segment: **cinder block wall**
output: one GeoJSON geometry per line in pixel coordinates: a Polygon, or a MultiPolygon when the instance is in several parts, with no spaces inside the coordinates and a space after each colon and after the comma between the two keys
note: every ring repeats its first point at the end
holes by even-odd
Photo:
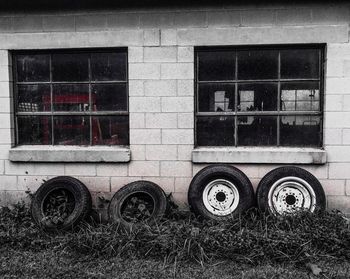
{"type": "MultiPolygon", "coordinates": [[[[301,165],[319,178],[326,192],[329,208],[338,208],[350,214],[350,78],[349,5],[345,4],[291,6],[279,5],[214,8],[146,10],[102,11],[23,14],[1,14],[0,21],[0,204],[5,205],[27,197],[26,190],[35,191],[45,179],[60,175],[71,175],[83,181],[93,194],[95,207],[104,207],[98,197],[108,198],[121,187],[130,182],[141,179],[153,181],[161,186],[167,193],[172,192],[175,200],[181,205],[186,205],[188,186],[192,178],[204,165],[191,163],[191,157],[194,141],[194,46],[213,45],[327,43],[326,59],[324,143],[328,158],[326,165],[301,165]],[[26,49],[78,48],[93,47],[113,47],[128,46],[129,74],[130,137],[131,159],[130,163],[16,163],[9,161],[9,150],[14,143],[13,132],[14,128],[12,112],[11,49],[26,49]]],[[[255,186],[263,176],[278,165],[245,164],[236,166],[246,173],[255,186]]]]}

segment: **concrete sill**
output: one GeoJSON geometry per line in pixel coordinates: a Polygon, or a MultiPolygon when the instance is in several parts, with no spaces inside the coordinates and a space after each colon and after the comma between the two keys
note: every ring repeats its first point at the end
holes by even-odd
{"type": "Polygon", "coordinates": [[[10,149],[9,156],[10,161],[23,162],[130,162],[130,149],[127,147],[96,146],[91,147],[69,146],[34,146],[29,145],[25,146],[20,146],[10,149]]]}
{"type": "Polygon", "coordinates": [[[301,148],[267,147],[202,147],[200,148],[195,148],[192,152],[192,163],[251,163],[274,164],[326,164],[326,150],[315,148],[301,148]]]}

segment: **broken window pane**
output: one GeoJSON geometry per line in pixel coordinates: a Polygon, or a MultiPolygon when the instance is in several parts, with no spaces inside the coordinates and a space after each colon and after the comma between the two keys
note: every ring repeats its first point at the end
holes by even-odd
{"type": "Polygon", "coordinates": [[[198,73],[198,80],[203,81],[230,80],[235,80],[235,52],[231,51],[204,51],[198,53],[198,66],[199,64],[198,73]]]}
{"type": "Polygon", "coordinates": [[[126,72],[127,67],[126,62],[126,53],[96,53],[91,55],[91,64],[92,80],[95,81],[126,81],[126,72]]]}
{"type": "Polygon", "coordinates": [[[18,55],[17,58],[16,71],[17,69],[17,81],[22,82],[32,82],[41,81],[41,82],[50,80],[50,73],[49,64],[50,55],[44,55],[38,54],[36,55],[18,55]]]}
{"type": "Polygon", "coordinates": [[[126,84],[96,84],[92,86],[92,102],[93,108],[92,106],[92,111],[127,111],[127,93],[126,84]]]}
{"type": "Polygon", "coordinates": [[[89,81],[89,69],[88,62],[89,54],[83,53],[69,53],[65,54],[52,54],[52,77],[53,81],[89,81]]]}
{"type": "Polygon", "coordinates": [[[53,84],[53,107],[55,111],[76,111],[80,112],[85,111],[89,111],[89,86],[86,84],[53,84]]]}
{"type": "Polygon", "coordinates": [[[283,146],[321,146],[320,138],[321,139],[321,116],[281,116],[280,144],[283,146]]]}
{"type": "Polygon", "coordinates": [[[89,117],[85,116],[54,116],[54,145],[90,145],[90,122],[89,117]]]}
{"type": "Polygon", "coordinates": [[[17,90],[17,112],[34,112],[47,111],[51,111],[51,105],[50,86],[46,84],[37,84],[33,85],[18,85],[17,90]]]}
{"type": "Polygon", "coordinates": [[[250,84],[240,84],[238,88],[238,111],[277,111],[277,92],[278,88],[277,83],[252,83],[250,84]]]}
{"type": "Polygon", "coordinates": [[[209,146],[211,145],[216,146],[231,146],[235,144],[234,135],[234,117],[226,116],[212,116],[208,117],[197,117],[196,130],[197,128],[197,146],[209,146]]]}
{"type": "Polygon", "coordinates": [[[129,145],[129,138],[128,134],[129,126],[129,121],[128,116],[97,116],[92,118],[92,141],[93,145],[129,145]]]}
{"type": "Polygon", "coordinates": [[[238,119],[238,146],[267,146],[276,145],[277,141],[277,117],[265,116],[239,116],[238,119]]]}
{"type": "Polygon", "coordinates": [[[51,144],[51,116],[18,116],[17,118],[18,140],[18,144],[21,145],[27,144],[28,145],[46,145],[51,144]]]}
{"type": "Polygon", "coordinates": [[[222,83],[218,84],[214,83],[208,84],[200,84],[198,91],[198,104],[199,108],[198,111],[203,112],[227,112],[235,110],[234,105],[234,99],[235,85],[226,83],[226,84],[222,83]]]}

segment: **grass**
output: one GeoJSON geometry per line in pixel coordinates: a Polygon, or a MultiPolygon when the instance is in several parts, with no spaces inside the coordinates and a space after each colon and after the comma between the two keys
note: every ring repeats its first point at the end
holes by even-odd
{"type": "Polygon", "coordinates": [[[50,234],[41,231],[34,224],[26,207],[20,204],[12,207],[0,209],[0,278],[167,278],[264,278],[309,278],[308,263],[316,264],[322,269],[321,278],[350,278],[350,236],[349,221],[339,212],[320,212],[312,215],[304,212],[292,217],[277,218],[265,215],[253,210],[235,219],[221,223],[200,220],[189,214],[181,214],[175,211],[167,218],[153,225],[145,223],[131,230],[124,230],[116,224],[107,224],[85,223],[69,232],[50,234]]]}

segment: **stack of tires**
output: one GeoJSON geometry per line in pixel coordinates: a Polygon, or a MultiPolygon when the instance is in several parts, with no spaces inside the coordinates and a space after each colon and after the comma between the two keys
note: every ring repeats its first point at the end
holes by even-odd
{"type": "MultiPolygon", "coordinates": [[[[324,191],[319,181],[309,172],[301,168],[293,166],[286,166],[274,169],[265,175],[260,182],[255,195],[252,185],[248,177],[241,171],[233,166],[217,164],[206,167],[197,173],[191,182],[188,194],[188,200],[190,208],[194,213],[207,219],[222,220],[232,219],[256,205],[260,210],[269,214],[278,215],[290,214],[301,210],[313,212],[317,209],[324,210],[326,202],[324,191]]],[[[67,230],[75,227],[90,214],[92,203],[90,192],[83,183],[72,177],[63,176],[51,179],[42,184],[33,197],[31,209],[34,221],[44,230],[67,230]]],[[[109,205],[109,217],[111,221],[120,223],[126,229],[145,221],[150,222],[155,221],[163,217],[168,207],[167,197],[162,189],[153,182],[145,181],[136,181],[122,187],[119,191],[115,193],[109,205]]]]}

